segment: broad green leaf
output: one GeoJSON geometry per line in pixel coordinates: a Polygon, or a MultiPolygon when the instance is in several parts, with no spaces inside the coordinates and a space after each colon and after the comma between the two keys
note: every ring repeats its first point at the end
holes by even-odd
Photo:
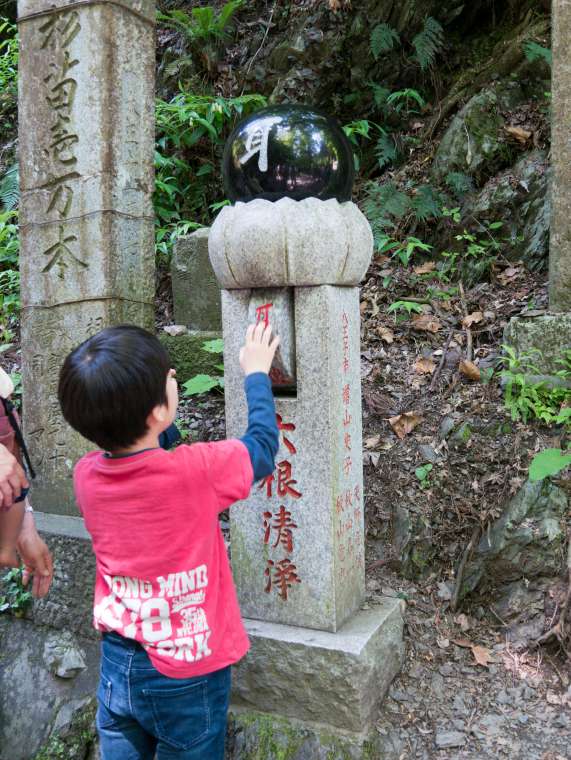
{"type": "Polygon", "coordinates": [[[216,387],[220,387],[220,378],[214,377],[210,375],[202,374],[193,377],[183,384],[184,394],[188,396],[191,395],[198,395],[209,391],[216,387]]]}
{"type": "Polygon", "coordinates": [[[202,346],[202,350],[211,353],[222,353],[224,344],[223,343],[223,339],[219,338],[203,342],[202,346]]]}
{"type": "Polygon", "coordinates": [[[541,452],[534,457],[529,468],[529,479],[533,482],[545,479],[545,478],[556,474],[571,464],[571,453],[564,452],[560,449],[550,448],[541,452]]]}

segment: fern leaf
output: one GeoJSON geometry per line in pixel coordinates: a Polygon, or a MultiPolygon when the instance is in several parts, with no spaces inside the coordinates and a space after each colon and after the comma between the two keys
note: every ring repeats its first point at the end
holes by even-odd
{"type": "Polygon", "coordinates": [[[446,175],[445,180],[446,184],[457,198],[473,190],[474,186],[472,178],[468,175],[461,172],[451,172],[446,175]]]}
{"type": "Polygon", "coordinates": [[[375,59],[379,59],[379,56],[392,50],[400,41],[397,31],[384,22],[374,27],[371,33],[370,42],[371,51],[375,59]]]}
{"type": "Polygon", "coordinates": [[[217,25],[221,33],[226,28],[233,16],[243,3],[243,0],[232,0],[225,4],[219,14],[217,25]]]}
{"type": "Polygon", "coordinates": [[[523,47],[526,58],[529,62],[533,62],[537,60],[544,60],[550,67],[552,64],[552,51],[548,48],[544,47],[533,41],[529,40],[524,43],[523,47]]]}
{"type": "Polygon", "coordinates": [[[375,150],[375,154],[377,158],[379,167],[382,169],[393,162],[397,158],[398,152],[395,140],[393,136],[388,134],[383,134],[376,143],[375,150]]]}
{"type": "Polygon", "coordinates": [[[7,170],[4,176],[0,181],[0,202],[7,211],[14,209],[18,203],[19,197],[19,176],[18,165],[16,164],[7,170]]]}
{"type": "Polygon", "coordinates": [[[373,82],[370,82],[369,85],[371,87],[373,94],[373,98],[376,108],[383,109],[387,102],[387,100],[390,94],[390,90],[377,84],[373,82]]]}
{"type": "Polygon", "coordinates": [[[429,16],[425,21],[423,30],[413,38],[412,43],[415,50],[415,56],[422,70],[425,70],[434,63],[437,55],[444,46],[444,30],[440,23],[433,18],[429,16]]]}
{"type": "Polygon", "coordinates": [[[440,196],[430,185],[423,185],[417,189],[415,194],[411,202],[412,209],[417,219],[422,222],[437,218],[442,215],[441,209],[440,196]]]}

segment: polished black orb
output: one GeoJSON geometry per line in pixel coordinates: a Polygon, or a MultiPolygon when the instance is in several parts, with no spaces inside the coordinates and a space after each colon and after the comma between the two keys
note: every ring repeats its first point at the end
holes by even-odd
{"type": "Polygon", "coordinates": [[[238,123],[226,143],[223,160],[223,177],[226,196],[233,202],[262,198],[272,201],[287,197],[297,200],[314,197],[324,200],[335,198],[341,202],[350,200],[354,176],[354,161],[350,143],[336,120],[310,108],[296,105],[279,105],[261,109],[238,123]]]}

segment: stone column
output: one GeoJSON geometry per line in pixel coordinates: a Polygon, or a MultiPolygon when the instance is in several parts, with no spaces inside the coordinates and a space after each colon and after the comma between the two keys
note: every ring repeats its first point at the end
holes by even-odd
{"type": "Polygon", "coordinates": [[[126,322],[152,327],[154,286],[153,191],[154,104],[154,0],[19,0],[20,67],[19,117],[22,326],[24,415],[25,431],[39,476],[34,486],[34,501],[45,511],[74,513],[71,479],[72,464],[89,445],[67,427],[60,414],[56,396],[59,368],[68,350],[107,325],[126,322]]]}
{"type": "Polygon", "coordinates": [[[549,303],[551,312],[571,312],[571,142],[570,135],[571,113],[571,54],[569,44],[571,37],[571,0],[553,0],[552,39],[553,60],[552,73],[552,113],[551,152],[553,169],[551,229],[549,269],[549,303]]]}
{"type": "Polygon", "coordinates": [[[242,711],[254,711],[257,720],[302,720],[304,732],[317,723],[346,733],[347,746],[362,747],[380,700],[399,667],[402,653],[402,617],[400,600],[393,600],[373,611],[361,611],[365,584],[360,352],[359,285],[372,255],[372,236],[368,223],[354,204],[311,198],[298,202],[285,197],[274,203],[260,199],[223,209],[212,227],[209,242],[211,261],[222,288],[222,317],[225,353],[226,432],[238,437],[246,428],[247,413],[238,356],[248,322],[268,319],[284,339],[284,353],[278,360],[279,373],[272,373],[281,440],[275,474],[254,486],[248,500],[231,508],[231,541],[232,565],[242,611],[246,618],[253,649],[237,669],[233,700],[236,719],[250,721],[242,711]]]}

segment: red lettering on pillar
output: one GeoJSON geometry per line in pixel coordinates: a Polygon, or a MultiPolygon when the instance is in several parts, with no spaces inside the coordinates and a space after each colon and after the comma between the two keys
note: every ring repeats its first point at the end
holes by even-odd
{"type": "Polygon", "coordinates": [[[256,308],[256,324],[263,322],[266,327],[269,323],[269,313],[270,309],[273,305],[273,303],[267,303],[256,308]]]}

